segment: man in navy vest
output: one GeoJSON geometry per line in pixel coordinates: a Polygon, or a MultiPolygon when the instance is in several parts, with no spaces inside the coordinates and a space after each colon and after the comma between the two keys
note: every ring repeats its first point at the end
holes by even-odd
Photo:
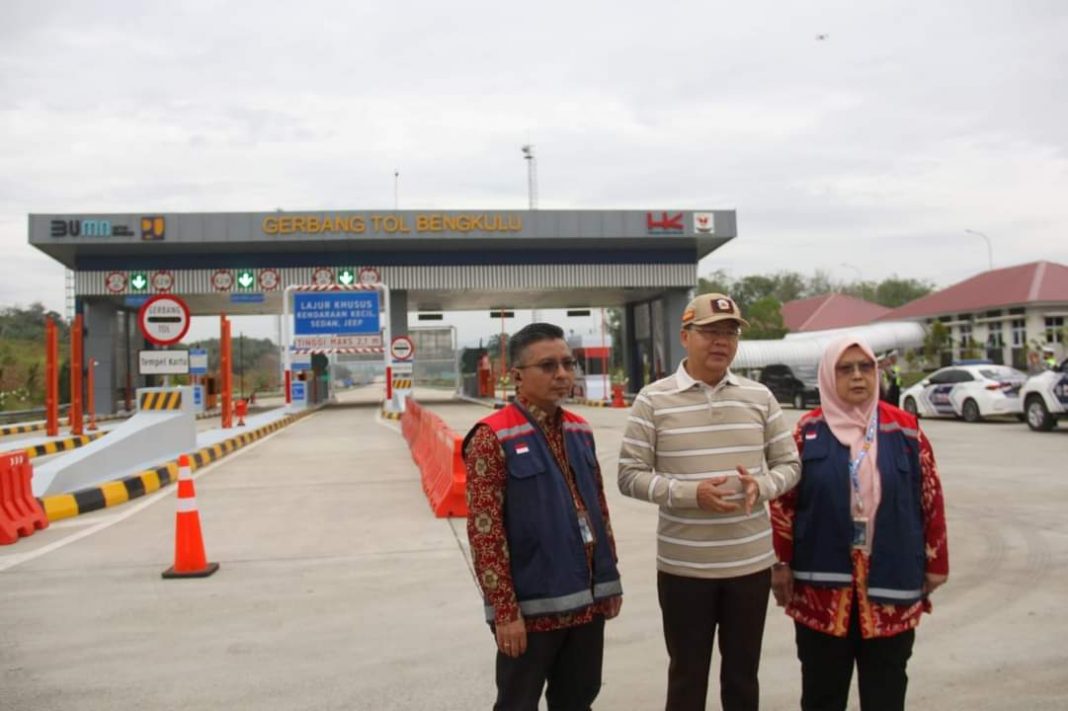
{"type": "Polygon", "coordinates": [[[510,372],[518,393],[515,402],[478,422],[464,440],[464,458],[467,471],[468,533],[476,576],[484,596],[486,618],[496,639],[496,710],[536,710],[544,688],[549,709],[589,709],[600,690],[605,620],[617,616],[623,601],[613,536],[591,429],[584,419],[559,407],[572,390],[576,363],[558,326],[536,322],[520,330],[509,341],[510,372]]]}

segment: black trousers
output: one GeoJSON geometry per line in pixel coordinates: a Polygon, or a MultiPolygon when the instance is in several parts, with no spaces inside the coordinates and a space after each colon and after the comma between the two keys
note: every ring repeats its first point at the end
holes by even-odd
{"type": "Polygon", "coordinates": [[[795,622],[797,651],[802,667],[802,691],[801,708],[805,711],[845,711],[855,663],[858,674],[858,686],[862,711],[900,711],[904,710],[907,685],[906,667],[914,645],[915,631],[911,630],[891,637],[864,639],[860,635],[856,601],[854,598],[848,636],[843,638],[821,633],[795,622]]]}
{"type": "Polygon", "coordinates": [[[698,579],[658,573],[658,592],[667,649],[670,659],[666,708],[670,711],[701,711],[705,710],[712,653],[718,626],[720,656],[720,700],[724,711],[755,711],[759,706],[758,670],[770,588],[770,569],[749,575],[723,579],[698,579]]]}
{"type": "Polygon", "coordinates": [[[527,651],[516,659],[497,652],[496,663],[497,700],[493,707],[495,711],[537,711],[543,688],[550,711],[587,711],[598,694],[601,686],[605,618],[597,615],[592,622],[583,625],[545,632],[527,632],[527,651]]]}

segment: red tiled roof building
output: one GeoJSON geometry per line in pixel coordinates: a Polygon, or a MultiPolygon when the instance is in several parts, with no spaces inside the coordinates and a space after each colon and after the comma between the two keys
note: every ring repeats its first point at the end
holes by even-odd
{"type": "Polygon", "coordinates": [[[888,308],[854,297],[837,293],[833,293],[791,301],[783,304],[781,311],[786,328],[791,332],[809,332],[866,325],[890,312],[888,308]]]}

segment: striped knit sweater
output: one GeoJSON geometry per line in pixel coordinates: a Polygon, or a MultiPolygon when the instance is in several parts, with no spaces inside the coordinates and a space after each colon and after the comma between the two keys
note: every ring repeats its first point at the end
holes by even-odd
{"type": "Polygon", "coordinates": [[[646,386],[636,397],[625,430],[619,460],[618,484],[623,495],[655,503],[660,507],[658,529],[658,570],[674,575],[701,578],[726,578],[750,574],[770,567],[775,560],[769,519],[764,503],[794,488],[801,474],[797,447],[777,402],[767,387],[729,372],[715,388],[694,380],[686,371],[684,359],[676,373],[646,386]],[[744,510],[723,514],[701,510],[697,504],[697,486],[703,480],[723,475],[739,490],[732,500],[744,503],[735,467],[742,464],[759,482],[760,502],[748,516],[744,510]]]}

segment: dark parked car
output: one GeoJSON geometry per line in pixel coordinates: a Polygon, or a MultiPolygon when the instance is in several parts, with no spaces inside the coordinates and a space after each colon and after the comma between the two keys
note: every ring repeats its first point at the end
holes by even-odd
{"type": "Polygon", "coordinates": [[[769,388],[779,402],[789,404],[798,409],[805,409],[820,405],[820,399],[816,366],[789,366],[782,364],[774,364],[763,367],[760,377],[760,382],[769,388]]]}

